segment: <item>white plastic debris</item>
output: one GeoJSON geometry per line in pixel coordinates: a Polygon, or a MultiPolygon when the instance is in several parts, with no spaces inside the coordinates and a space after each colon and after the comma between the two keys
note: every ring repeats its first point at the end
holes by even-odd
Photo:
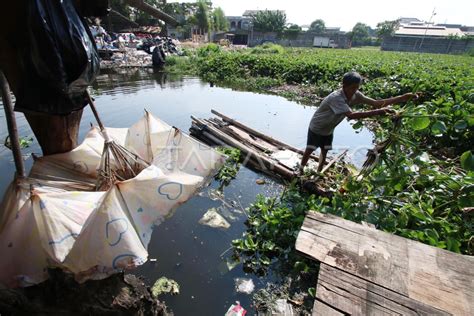
{"type": "Polygon", "coordinates": [[[254,291],[255,287],[254,283],[252,279],[238,278],[236,278],[235,281],[235,287],[237,292],[241,293],[250,294],[254,291]]]}
{"type": "Polygon", "coordinates": [[[215,208],[212,208],[207,211],[199,221],[200,224],[208,226],[215,228],[220,228],[227,229],[231,226],[230,225],[226,220],[226,219],[219,214],[215,208]]]}
{"type": "Polygon", "coordinates": [[[282,164],[290,168],[294,168],[300,161],[301,163],[301,156],[298,154],[292,151],[288,150],[282,150],[274,152],[271,156],[272,158],[277,160],[278,161],[282,164]]]}

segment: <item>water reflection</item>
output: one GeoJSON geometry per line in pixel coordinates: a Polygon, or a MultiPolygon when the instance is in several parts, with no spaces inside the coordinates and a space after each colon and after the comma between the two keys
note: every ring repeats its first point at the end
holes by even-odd
{"type": "Polygon", "coordinates": [[[111,69],[102,71],[100,75],[96,78],[96,82],[92,86],[95,91],[99,94],[117,95],[134,93],[140,90],[141,91],[159,88],[164,89],[177,89],[182,88],[185,84],[185,77],[182,75],[169,73],[150,68],[151,69],[119,69],[115,70],[111,69]]]}

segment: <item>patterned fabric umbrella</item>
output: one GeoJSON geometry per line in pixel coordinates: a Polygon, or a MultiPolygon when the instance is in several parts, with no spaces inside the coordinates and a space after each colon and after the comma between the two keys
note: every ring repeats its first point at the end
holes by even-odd
{"type": "Polygon", "coordinates": [[[107,191],[94,191],[104,140],[97,128],[92,128],[81,145],[67,153],[37,158],[28,178],[16,178],[7,190],[0,209],[3,213],[0,222],[0,282],[11,287],[28,286],[44,281],[47,277],[47,267],[58,267],[73,273],[78,281],[104,278],[113,273],[142,264],[147,260],[147,248],[153,228],[169,216],[175,207],[189,199],[198,189],[204,185],[225,161],[225,156],[165,123],[147,112],[141,120],[129,128],[107,128],[107,133],[116,142],[151,164],[134,178],[116,183],[107,191]]]}

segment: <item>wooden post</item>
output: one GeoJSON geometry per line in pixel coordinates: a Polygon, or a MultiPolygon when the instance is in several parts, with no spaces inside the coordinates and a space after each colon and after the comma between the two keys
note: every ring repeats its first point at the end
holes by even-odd
{"type": "Polygon", "coordinates": [[[78,134],[83,110],[82,109],[66,115],[55,115],[41,114],[25,113],[25,116],[37,139],[42,149],[43,155],[49,155],[71,151],[73,149],[78,146],[78,134]]]}
{"type": "Polygon", "coordinates": [[[19,139],[15,117],[11,97],[11,92],[6,78],[3,72],[0,69],[0,82],[2,93],[3,106],[4,108],[11,145],[15,163],[17,175],[21,177],[25,177],[25,171],[20,146],[19,139]]]}

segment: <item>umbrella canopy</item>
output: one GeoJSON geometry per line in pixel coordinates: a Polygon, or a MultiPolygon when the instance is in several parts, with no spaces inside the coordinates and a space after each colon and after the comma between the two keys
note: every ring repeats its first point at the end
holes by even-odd
{"type": "Polygon", "coordinates": [[[147,248],[153,228],[165,219],[175,207],[189,199],[199,188],[203,186],[225,161],[224,156],[148,113],[142,119],[128,129],[107,128],[107,132],[116,142],[150,162],[150,166],[131,179],[116,183],[107,191],[93,192],[105,140],[97,128],[92,128],[81,145],[70,152],[37,158],[28,177],[15,179],[7,191],[0,209],[4,211],[0,223],[0,250],[2,254],[0,261],[0,282],[11,287],[26,286],[43,282],[47,277],[47,267],[58,267],[73,273],[78,281],[104,278],[113,273],[142,264],[147,260],[147,248]]]}

